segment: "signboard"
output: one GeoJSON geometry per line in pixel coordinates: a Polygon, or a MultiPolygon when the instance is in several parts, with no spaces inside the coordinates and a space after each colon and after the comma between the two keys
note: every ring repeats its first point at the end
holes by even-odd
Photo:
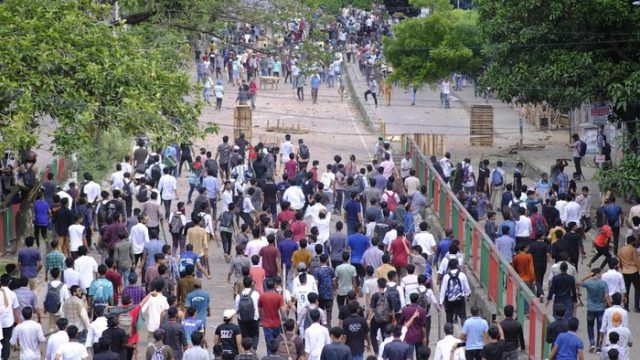
{"type": "Polygon", "coordinates": [[[597,104],[592,104],[590,111],[590,116],[592,124],[597,125],[606,125],[608,122],[608,118],[611,112],[611,108],[609,103],[601,103],[597,104]]]}
{"type": "Polygon", "coordinates": [[[598,164],[603,164],[605,161],[605,155],[596,155],[595,158],[595,162],[598,164]]]}

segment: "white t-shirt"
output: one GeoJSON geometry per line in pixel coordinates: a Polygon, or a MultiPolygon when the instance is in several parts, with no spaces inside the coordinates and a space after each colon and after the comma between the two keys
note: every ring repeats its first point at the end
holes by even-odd
{"type": "Polygon", "coordinates": [[[159,293],[158,295],[150,297],[142,308],[141,311],[144,313],[146,321],[146,328],[150,333],[158,329],[160,325],[160,321],[162,312],[170,308],[166,298],[166,297],[159,293]]]}
{"type": "Polygon", "coordinates": [[[163,200],[174,200],[176,193],[176,178],[168,174],[164,174],[160,179],[158,185],[158,191],[160,191],[162,201],[163,200]]]}
{"type": "Polygon", "coordinates": [[[84,185],[83,190],[84,192],[87,196],[87,200],[89,204],[93,203],[96,200],[100,198],[100,195],[101,189],[99,185],[93,181],[91,181],[84,185]]]}
{"type": "Polygon", "coordinates": [[[69,288],[74,285],[80,285],[80,274],[72,268],[68,268],[64,271],[63,275],[65,284],[67,288],[69,288]]]}
{"type": "Polygon", "coordinates": [[[129,240],[132,245],[132,250],[134,254],[141,254],[144,248],[144,244],[150,241],[149,234],[147,226],[142,223],[138,223],[132,227],[131,232],[129,236],[129,240]]]}
{"type": "Polygon", "coordinates": [[[74,341],[70,341],[70,342],[66,344],[57,351],[55,355],[60,355],[62,360],[77,360],[88,359],[89,355],[84,345],[74,341]]]}
{"type": "Polygon", "coordinates": [[[281,158],[282,156],[282,161],[288,161],[289,159],[289,154],[293,152],[294,150],[294,145],[289,141],[285,141],[285,142],[281,144],[280,152],[281,158]]]}
{"type": "Polygon", "coordinates": [[[297,310],[298,318],[302,317],[305,307],[309,306],[308,296],[310,292],[316,292],[318,289],[314,289],[308,281],[306,284],[298,286],[294,289],[292,296],[296,299],[297,303],[297,310]]]}
{"type": "Polygon", "coordinates": [[[72,252],[77,252],[79,247],[83,245],[83,239],[85,231],[84,225],[74,224],[69,227],[68,232],[69,230],[70,250],[72,252]]]}
{"type": "Polygon", "coordinates": [[[330,172],[326,172],[321,175],[320,181],[323,183],[323,189],[326,191],[332,192],[331,184],[335,182],[336,178],[334,173],[330,172]]]}
{"type": "Polygon", "coordinates": [[[69,342],[69,338],[67,333],[64,329],[49,336],[46,351],[45,360],[55,360],[56,353],[61,347],[69,342]]]}
{"type": "Polygon", "coordinates": [[[124,175],[123,171],[117,171],[111,174],[111,184],[112,182],[111,188],[112,190],[119,189],[117,190],[122,190],[124,186],[124,175]]]}
{"type": "Polygon", "coordinates": [[[77,258],[74,263],[74,270],[80,274],[80,286],[83,291],[90,287],[91,283],[94,279],[94,275],[97,271],[98,265],[94,258],[86,255],[77,258]]]}
{"type": "Polygon", "coordinates": [[[430,233],[426,231],[422,231],[415,234],[414,238],[413,245],[417,245],[421,247],[423,254],[430,256],[434,254],[433,247],[436,246],[436,242],[434,236],[430,233]]]}
{"type": "MultiPolygon", "coordinates": [[[[8,307],[5,306],[4,310],[0,315],[0,324],[3,328],[7,328],[12,326],[15,321],[14,314],[13,310],[20,307],[17,296],[14,292],[7,287],[2,287],[0,290],[6,292],[7,296],[10,306],[8,307]]],[[[0,302],[4,302],[4,296],[0,294],[0,302]]]]}

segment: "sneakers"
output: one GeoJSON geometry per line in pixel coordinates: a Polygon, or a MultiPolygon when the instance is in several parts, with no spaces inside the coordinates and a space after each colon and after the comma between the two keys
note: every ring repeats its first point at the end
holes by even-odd
{"type": "Polygon", "coordinates": [[[591,345],[589,349],[589,353],[593,353],[597,350],[596,349],[595,345],[591,345]]]}

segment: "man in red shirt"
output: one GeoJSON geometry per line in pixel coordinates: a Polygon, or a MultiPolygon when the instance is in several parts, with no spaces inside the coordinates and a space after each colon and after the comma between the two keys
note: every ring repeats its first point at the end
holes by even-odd
{"type": "Polygon", "coordinates": [[[295,219],[296,212],[290,208],[290,204],[288,201],[284,201],[281,205],[282,210],[277,215],[275,224],[276,228],[279,228],[281,222],[285,222],[289,224],[295,219]]]}
{"type": "Polygon", "coordinates": [[[250,276],[254,282],[255,290],[259,292],[261,295],[264,293],[264,289],[265,271],[260,264],[260,256],[254,254],[251,258],[252,265],[250,269],[250,276]]]}
{"type": "Polygon", "coordinates": [[[408,241],[406,240],[404,227],[398,226],[396,230],[397,232],[397,238],[391,242],[390,248],[390,252],[392,255],[392,264],[396,269],[398,273],[398,278],[401,278],[405,276],[407,272],[406,270],[408,263],[408,258],[411,253],[410,249],[411,247],[408,241]]]}
{"type": "Polygon", "coordinates": [[[114,304],[117,305],[118,303],[118,295],[123,289],[122,276],[118,272],[116,268],[115,263],[113,258],[106,258],[105,263],[108,269],[105,274],[105,278],[111,282],[113,286],[113,296],[114,304]]]}
{"type": "Polygon", "coordinates": [[[267,236],[268,246],[264,247],[260,250],[258,255],[262,258],[262,267],[264,270],[266,277],[276,277],[280,273],[281,269],[281,264],[280,253],[278,249],[275,244],[275,234],[270,234],[267,236]]]}
{"type": "Polygon", "coordinates": [[[266,281],[266,292],[261,295],[258,302],[258,307],[264,331],[265,344],[269,344],[273,340],[277,338],[281,331],[281,316],[286,310],[283,296],[279,294],[275,291],[276,281],[272,278],[268,278],[266,281]]]}
{"type": "Polygon", "coordinates": [[[284,166],[285,168],[285,172],[290,180],[295,179],[298,165],[297,166],[297,162],[295,159],[295,155],[293,152],[289,154],[289,160],[285,162],[284,166]]]}

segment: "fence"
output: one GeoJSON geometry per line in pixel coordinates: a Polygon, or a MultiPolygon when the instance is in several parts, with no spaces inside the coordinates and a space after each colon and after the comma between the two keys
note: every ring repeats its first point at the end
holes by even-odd
{"type": "Polygon", "coordinates": [[[489,300],[501,311],[505,305],[513,305],[516,310],[517,317],[528,332],[527,346],[529,360],[548,358],[549,345],[545,342],[547,323],[554,320],[546,312],[544,307],[538,300],[526,283],[522,280],[512,267],[501,255],[482,227],[470,215],[454,194],[437,173],[428,159],[431,154],[423,154],[418,146],[411,136],[403,136],[403,145],[406,151],[410,153],[415,165],[416,173],[422,184],[426,184],[428,188],[428,196],[432,201],[432,209],[439,219],[442,226],[453,230],[455,238],[459,239],[465,254],[465,266],[468,274],[475,279],[486,293],[489,300]],[[529,315],[525,314],[525,305],[529,305],[529,315]]]}
{"type": "MultiPolygon", "coordinates": [[[[0,242],[0,254],[4,253],[4,249],[9,245],[9,242],[16,238],[16,216],[20,208],[20,204],[13,204],[4,209],[0,209],[0,234],[2,235],[2,239],[0,242]]],[[[54,180],[58,183],[62,182],[65,178],[65,171],[67,170],[65,157],[55,159],[44,169],[43,174],[44,178],[49,173],[54,173],[54,180]]]]}

